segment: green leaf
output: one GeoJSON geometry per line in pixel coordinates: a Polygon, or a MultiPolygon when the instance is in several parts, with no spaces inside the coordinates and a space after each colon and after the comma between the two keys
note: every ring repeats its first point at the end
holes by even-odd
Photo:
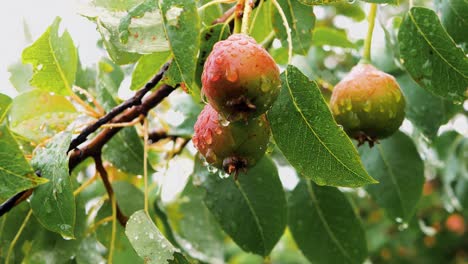
{"type": "Polygon", "coordinates": [[[201,167],[200,163],[195,170],[195,175],[202,178],[202,185],[206,191],[206,195],[204,201],[207,206],[223,229],[243,250],[265,256],[269,254],[283,233],[286,225],[286,201],[284,192],[275,166],[271,159],[265,157],[258,162],[255,167],[249,169],[246,174],[241,174],[236,182],[232,177],[222,179],[217,175],[212,173],[208,173],[206,168],[201,167]]]}
{"type": "Polygon", "coordinates": [[[253,11],[251,17],[251,23],[249,27],[249,35],[255,39],[258,43],[262,43],[273,32],[272,21],[272,15],[274,10],[275,10],[273,5],[271,1],[260,1],[259,5],[253,11]]]}
{"type": "Polygon", "coordinates": [[[14,98],[9,113],[9,118],[12,131],[29,139],[35,142],[40,142],[55,135],[59,132],[64,130],[70,123],[74,121],[78,114],[73,104],[68,101],[65,96],[59,95],[54,95],[48,92],[35,89],[21,94],[14,98]]]}
{"type": "Polygon", "coordinates": [[[12,99],[8,96],[1,93],[0,94],[0,124],[2,123],[4,118],[5,118],[8,111],[12,102],[12,99]]]}
{"type": "Polygon", "coordinates": [[[200,42],[200,54],[198,57],[196,71],[195,76],[195,80],[198,87],[202,87],[201,77],[203,70],[205,62],[207,58],[211,52],[214,45],[216,43],[229,37],[230,30],[228,24],[217,24],[206,28],[201,32],[200,37],[201,35],[200,42]]]}
{"type": "Polygon", "coordinates": [[[342,3],[337,3],[333,5],[336,10],[336,13],[339,14],[346,16],[354,20],[355,21],[359,22],[365,19],[366,18],[366,14],[359,4],[355,3],[356,4],[350,4],[349,1],[346,1],[342,3]]]}
{"type": "Polygon", "coordinates": [[[144,209],[144,195],[142,191],[134,185],[126,181],[113,181],[112,185],[116,198],[118,204],[123,214],[129,216],[136,212],[136,211],[144,209]],[[131,199],[128,198],[131,197],[131,199]]]}
{"type": "Polygon", "coordinates": [[[390,4],[399,5],[400,0],[360,0],[362,1],[371,3],[384,4],[390,4]]]}
{"type": "Polygon", "coordinates": [[[445,124],[454,116],[456,112],[462,109],[462,105],[453,104],[452,102],[436,96],[423,89],[416,83],[411,78],[408,74],[397,76],[397,81],[398,81],[406,99],[406,117],[429,138],[434,138],[437,134],[438,130],[441,125],[445,124]]]}
{"type": "Polygon", "coordinates": [[[389,138],[383,140],[372,148],[364,147],[360,148],[361,157],[366,168],[380,183],[375,185],[367,186],[367,190],[380,207],[384,208],[389,218],[401,223],[408,222],[414,213],[415,208],[421,196],[424,182],[424,165],[414,144],[410,138],[401,132],[398,132],[389,138]]]}
{"type": "Polygon", "coordinates": [[[439,0],[435,1],[438,9],[441,15],[441,20],[442,24],[450,35],[455,41],[457,43],[463,43],[468,44],[468,34],[466,34],[466,30],[468,27],[468,1],[464,0],[439,0]]]}
{"type": "Polygon", "coordinates": [[[331,4],[335,3],[346,2],[346,0],[299,0],[299,2],[305,5],[322,5],[331,4]]]}
{"type": "MultiPolygon", "coordinates": [[[[125,172],[137,175],[144,175],[144,158],[143,160],[144,149],[142,139],[138,135],[134,127],[127,127],[118,132],[103,148],[103,157],[115,166],[125,172]]],[[[148,168],[148,173],[152,173],[153,171],[150,165],[148,168]]]]}
{"type": "MultiPolygon", "coordinates": [[[[199,12],[200,19],[201,21],[201,25],[204,26],[212,25],[212,23],[223,15],[223,10],[220,4],[216,4],[218,5],[211,5],[205,8],[199,12]]],[[[210,0],[199,0],[201,1],[197,1],[197,3],[199,8],[204,5],[212,1],[210,0]]]]}
{"type": "Polygon", "coordinates": [[[323,186],[321,187],[314,184],[309,180],[304,179],[296,186],[289,199],[289,225],[294,239],[305,256],[313,263],[354,263],[358,264],[362,263],[367,256],[366,238],[363,226],[345,195],[335,188],[323,186]]]}
{"type": "MultiPolygon", "coordinates": [[[[293,47],[293,51],[298,54],[306,55],[312,43],[312,33],[315,23],[315,17],[312,7],[304,7],[299,1],[291,0],[277,0],[278,3],[284,12],[288,22],[288,24],[291,29],[291,34],[293,47]]],[[[277,11],[273,14],[273,27],[277,37],[281,40],[283,47],[288,47],[286,29],[283,24],[281,17],[277,11]]]]}
{"type": "Polygon", "coordinates": [[[97,71],[95,67],[83,67],[80,60],[78,59],[77,71],[75,80],[75,84],[79,87],[83,88],[84,89],[89,89],[96,86],[97,72],[97,71]]]}
{"type": "MultiPolygon", "coordinates": [[[[127,2],[124,9],[111,7],[108,5],[98,5],[91,3],[82,7],[79,13],[97,24],[98,30],[101,35],[108,53],[114,62],[120,65],[136,62],[142,54],[146,54],[169,51],[169,43],[165,36],[162,16],[160,10],[155,9],[149,10],[137,17],[122,11],[132,10],[133,6],[129,4],[140,4],[143,1],[139,1],[140,3],[134,3],[127,2]],[[125,41],[121,41],[121,21],[129,22],[127,28],[123,28],[128,37],[125,41]]],[[[171,20],[175,19],[170,15],[171,20]]]]}
{"type": "Polygon", "coordinates": [[[191,256],[207,263],[222,263],[224,260],[224,236],[220,228],[215,219],[203,202],[205,195],[204,189],[195,186],[190,179],[185,188],[178,199],[168,207],[168,214],[171,225],[178,235],[185,242],[180,244],[191,256]]]}
{"type": "Polygon", "coordinates": [[[170,48],[174,57],[173,64],[175,64],[182,78],[182,79],[189,91],[192,91],[194,83],[195,74],[197,63],[197,58],[200,42],[199,36],[200,28],[200,20],[195,2],[190,0],[166,0],[162,1],[159,1],[159,6],[163,16],[164,22],[164,28],[166,37],[169,41],[170,48]]]}
{"type": "Polygon", "coordinates": [[[282,82],[282,89],[277,101],[269,112],[268,117],[276,143],[284,155],[300,174],[314,181],[320,185],[355,187],[377,182],[367,174],[361,163],[357,152],[352,143],[345,133],[336,123],[315,82],[310,81],[295,66],[290,66],[281,74],[282,82]]]}
{"type": "MultiPolygon", "coordinates": [[[[120,224],[116,223],[117,227],[115,234],[114,250],[113,255],[113,264],[125,264],[132,263],[139,264],[139,263],[143,264],[144,262],[137,254],[125,234],[125,229],[120,224]]],[[[112,237],[112,223],[101,225],[97,228],[96,233],[98,241],[103,245],[109,250],[112,237]]],[[[112,209],[110,201],[106,201],[99,210],[94,222],[95,223],[103,219],[112,215],[112,209]]]]}
{"type": "Polygon", "coordinates": [[[118,1],[112,0],[93,0],[92,2],[95,6],[100,7],[106,8],[106,9],[114,11],[125,11],[135,6],[143,1],[144,0],[122,0],[118,1]]]}
{"type": "Polygon", "coordinates": [[[134,213],[127,222],[125,233],[130,242],[135,250],[142,259],[144,259],[145,263],[150,263],[161,264],[166,263],[174,258],[173,255],[177,250],[162,234],[145,212],[142,210],[134,213]]]}
{"type": "Polygon", "coordinates": [[[154,75],[159,72],[160,68],[167,62],[171,55],[167,50],[166,52],[162,52],[154,53],[142,56],[139,60],[132,74],[132,79],[130,89],[133,90],[137,90],[143,87],[147,82],[151,80],[154,75]]]}
{"type": "Polygon", "coordinates": [[[107,112],[112,110],[116,106],[120,103],[120,99],[118,97],[118,92],[120,85],[124,78],[124,73],[120,67],[109,60],[105,59],[98,62],[97,84],[96,87],[90,87],[91,92],[94,94],[97,100],[103,107],[107,112]]]}
{"type": "Polygon", "coordinates": [[[30,83],[29,83],[33,75],[33,69],[32,65],[28,64],[24,64],[19,61],[16,63],[12,64],[8,66],[8,70],[11,74],[9,79],[10,81],[18,92],[24,92],[29,90],[33,88],[31,87],[30,83]]]}
{"type": "Polygon", "coordinates": [[[356,44],[352,43],[347,37],[346,32],[331,28],[325,27],[317,27],[314,31],[313,40],[313,44],[317,46],[321,46],[326,45],[339,47],[346,48],[356,48],[356,44]]]}
{"type": "Polygon", "coordinates": [[[48,179],[49,183],[40,186],[35,189],[31,201],[31,208],[38,221],[48,230],[59,233],[66,238],[74,238],[74,233],[76,212],[75,199],[73,194],[73,190],[69,174],[67,150],[71,141],[71,133],[67,132],[62,132],[50,140],[46,147],[37,149],[35,154],[31,162],[33,168],[41,173],[42,177],[48,179]]]}
{"type": "Polygon", "coordinates": [[[6,125],[0,125],[0,201],[7,199],[15,194],[24,190],[36,187],[38,185],[46,183],[48,180],[37,177],[28,162],[25,158],[18,144],[10,131],[6,125]]]}
{"type": "Polygon", "coordinates": [[[52,24],[41,37],[23,51],[22,56],[23,63],[29,63],[33,65],[33,75],[30,82],[32,86],[47,91],[56,93],[62,95],[68,95],[72,93],[71,89],[74,82],[77,69],[77,52],[70,34],[66,30],[59,38],[59,25],[61,20],[58,16],[52,24]]]}
{"type": "Polygon", "coordinates": [[[414,80],[423,87],[437,95],[455,101],[462,102],[466,97],[466,93],[468,85],[468,59],[460,48],[459,49],[442,26],[435,12],[429,9],[418,7],[414,7],[410,11],[401,24],[398,36],[400,47],[400,53],[403,64],[414,80]]]}
{"type": "MultiPolygon", "coordinates": [[[[184,116],[179,120],[182,122],[169,122],[169,134],[183,136],[191,137],[194,132],[194,125],[200,112],[201,112],[203,105],[194,101],[192,96],[184,92],[176,91],[171,94],[170,103],[171,101],[171,108],[169,111],[173,111],[184,116]]],[[[167,113],[167,115],[171,115],[171,112],[167,113]]]]}

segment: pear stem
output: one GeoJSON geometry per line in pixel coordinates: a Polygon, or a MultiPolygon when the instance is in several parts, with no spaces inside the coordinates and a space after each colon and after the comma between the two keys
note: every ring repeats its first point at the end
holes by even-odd
{"type": "Polygon", "coordinates": [[[368,26],[368,30],[364,46],[363,57],[361,61],[361,63],[371,63],[371,48],[373,32],[375,24],[375,20],[377,11],[377,4],[370,4],[370,10],[368,16],[368,21],[369,25],[368,26]]]}

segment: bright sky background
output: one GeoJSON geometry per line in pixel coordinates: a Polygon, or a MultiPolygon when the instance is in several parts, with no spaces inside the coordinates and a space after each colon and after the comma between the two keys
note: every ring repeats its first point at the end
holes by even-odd
{"type": "Polygon", "coordinates": [[[27,45],[24,35],[23,24],[24,20],[29,27],[33,40],[37,39],[53,21],[57,15],[62,17],[61,28],[69,31],[74,41],[75,45],[79,46],[80,56],[84,64],[90,64],[98,60],[99,51],[96,46],[99,35],[95,29],[95,25],[77,14],[76,1],[72,0],[16,0],[3,3],[0,12],[0,31],[2,34],[0,48],[0,92],[5,93],[11,96],[17,94],[8,80],[10,75],[7,69],[8,65],[15,63],[21,58],[21,52],[27,45]]]}

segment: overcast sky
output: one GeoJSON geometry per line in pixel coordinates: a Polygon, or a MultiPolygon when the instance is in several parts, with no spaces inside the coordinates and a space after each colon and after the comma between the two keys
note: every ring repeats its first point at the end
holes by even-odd
{"type": "Polygon", "coordinates": [[[13,1],[5,1],[0,9],[0,31],[2,34],[0,48],[0,91],[12,96],[16,93],[9,81],[10,74],[7,70],[8,65],[14,63],[20,59],[22,50],[27,46],[24,36],[23,23],[23,19],[27,24],[34,40],[38,38],[54,20],[56,16],[62,17],[61,28],[66,28],[70,33],[74,41],[75,45],[79,46],[80,57],[84,64],[90,64],[98,60],[98,51],[96,44],[99,35],[95,29],[95,25],[76,13],[76,1],[72,0],[15,0],[13,1]]]}

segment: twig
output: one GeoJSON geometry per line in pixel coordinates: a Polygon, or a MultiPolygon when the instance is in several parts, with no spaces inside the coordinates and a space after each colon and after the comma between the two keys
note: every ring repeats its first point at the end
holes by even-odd
{"type": "MultiPolygon", "coordinates": [[[[158,73],[140,90],[131,98],[127,100],[118,106],[114,108],[108,113],[106,115],[99,119],[92,125],[84,129],[80,134],[80,135],[73,139],[68,150],[68,152],[78,147],[82,143],[86,141],[88,136],[92,133],[99,129],[102,125],[107,123],[115,117],[120,114],[125,110],[131,107],[136,105],[140,105],[144,96],[159,83],[167,69],[169,68],[170,62],[164,64],[158,73]]],[[[129,120],[125,122],[132,121],[129,120]]]]}
{"type": "MultiPolygon", "coordinates": [[[[102,148],[113,136],[119,132],[123,128],[118,127],[114,128],[108,128],[104,129],[84,146],[79,149],[75,149],[71,152],[69,162],[69,170],[71,171],[80,163],[88,157],[92,157],[100,153],[102,148]]],[[[132,120],[141,115],[146,116],[149,111],[157,105],[165,98],[177,88],[167,85],[162,85],[159,89],[146,97],[141,104],[133,107],[110,121],[113,123],[124,123],[132,120]]]]}
{"type": "MultiPolygon", "coordinates": [[[[115,195],[111,184],[108,178],[108,175],[106,170],[103,165],[102,159],[100,153],[97,155],[93,156],[93,158],[95,162],[96,170],[99,174],[100,175],[105,187],[109,197],[112,202],[113,200],[115,195]]],[[[128,222],[128,217],[123,214],[120,209],[116,201],[115,204],[116,210],[117,220],[118,218],[120,224],[125,227],[127,220],[128,222]]]]}

